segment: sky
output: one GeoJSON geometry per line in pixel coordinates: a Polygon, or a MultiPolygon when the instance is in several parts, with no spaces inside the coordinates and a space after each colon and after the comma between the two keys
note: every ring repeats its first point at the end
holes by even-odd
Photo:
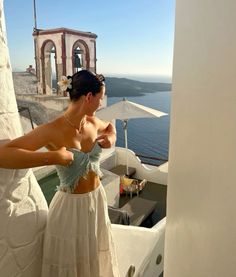
{"type": "MultiPolygon", "coordinates": [[[[174,34],[175,0],[88,0],[84,1],[72,0],[36,0],[37,22],[38,29],[50,29],[63,27],[76,30],[95,33],[97,36],[97,72],[109,75],[118,75],[127,76],[131,75],[160,76],[171,78],[173,53],[174,34]]],[[[8,44],[13,71],[24,71],[29,64],[34,64],[34,49],[32,33],[34,25],[33,6],[33,0],[4,0],[4,6],[7,32],[8,44]]]]}

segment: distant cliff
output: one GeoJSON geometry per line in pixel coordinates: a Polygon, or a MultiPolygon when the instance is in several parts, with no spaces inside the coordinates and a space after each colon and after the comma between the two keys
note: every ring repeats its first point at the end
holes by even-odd
{"type": "MultiPolygon", "coordinates": [[[[106,94],[110,97],[115,97],[136,96],[140,96],[146,93],[151,93],[161,91],[171,91],[171,84],[168,83],[146,82],[137,81],[125,78],[110,77],[106,77],[106,94]]],[[[14,85],[16,94],[29,93],[37,93],[37,85],[36,87],[37,82],[35,76],[26,72],[14,72],[13,75],[14,85]]],[[[56,87],[56,80],[53,80],[53,86],[56,87]]]]}
{"type": "Polygon", "coordinates": [[[145,82],[137,81],[125,78],[110,77],[106,77],[106,92],[109,98],[110,97],[131,96],[140,96],[146,93],[151,93],[161,91],[170,91],[171,89],[171,84],[167,83],[163,83],[145,82]]]}

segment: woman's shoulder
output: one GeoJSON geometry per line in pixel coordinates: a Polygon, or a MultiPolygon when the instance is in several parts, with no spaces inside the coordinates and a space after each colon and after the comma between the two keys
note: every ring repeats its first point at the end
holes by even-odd
{"type": "Polygon", "coordinates": [[[104,121],[95,116],[87,116],[87,121],[88,121],[97,126],[98,125],[100,125],[103,121],[104,123],[104,121]]]}
{"type": "Polygon", "coordinates": [[[36,129],[39,131],[39,130],[42,131],[46,131],[44,132],[49,131],[51,134],[51,130],[58,127],[56,126],[59,126],[59,122],[58,118],[56,119],[55,119],[51,121],[43,123],[39,125],[38,125],[36,129]]]}
{"type": "Polygon", "coordinates": [[[97,131],[104,128],[104,126],[107,126],[107,123],[95,116],[90,116],[92,117],[88,117],[87,121],[91,123],[97,131]]]}
{"type": "Polygon", "coordinates": [[[86,121],[96,126],[98,123],[99,119],[97,117],[93,116],[86,116],[86,121]]]}
{"type": "Polygon", "coordinates": [[[61,123],[61,119],[59,118],[57,118],[53,120],[42,124],[37,127],[35,131],[38,133],[42,133],[46,136],[50,138],[57,136],[57,132],[61,131],[60,130],[61,123]]]}
{"type": "Polygon", "coordinates": [[[47,138],[48,142],[46,146],[49,150],[55,150],[59,148],[60,147],[61,129],[61,118],[59,117],[55,119],[53,119],[53,120],[38,126],[37,128],[39,129],[38,132],[39,132],[45,136],[47,138]]]}

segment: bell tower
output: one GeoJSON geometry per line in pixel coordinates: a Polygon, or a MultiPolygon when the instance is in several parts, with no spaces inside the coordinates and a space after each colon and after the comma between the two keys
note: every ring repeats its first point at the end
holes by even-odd
{"type": "Polygon", "coordinates": [[[85,32],[64,28],[60,28],[56,29],[51,29],[45,30],[35,29],[33,33],[35,50],[35,58],[38,92],[39,94],[50,95],[54,93],[59,93],[57,83],[60,79],[62,75],[71,75],[82,69],[87,69],[96,72],[96,41],[97,35],[90,32],[85,32]]]}

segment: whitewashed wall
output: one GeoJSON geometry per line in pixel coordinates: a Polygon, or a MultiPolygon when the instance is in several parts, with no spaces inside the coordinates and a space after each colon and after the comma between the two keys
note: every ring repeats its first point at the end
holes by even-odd
{"type": "MultiPolygon", "coordinates": [[[[47,215],[47,204],[38,184],[31,170],[12,170],[0,169],[0,275],[4,277],[10,277],[14,276],[21,277],[39,277],[41,273],[42,239],[47,215]]],[[[3,0],[0,0],[0,144],[6,139],[12,139],[22,134],[22,130],[19,118],[15,97],[12,78],[12,73],[9,58],[6,36],[5,22],[3,8],[3,0]]]]}
{"type": "Polygon", "coordinates": [[[236,73],[236,19],[235,15],[236,7],[236,1],[208,0],[176,0],[176,24],[174,54],[172,107],[171,112],[170,151],[167,209],[167,224],[165,248],[165,277],[236,277],[236,272],[236,160],[236,85],[235,81],[236,73]]]}

